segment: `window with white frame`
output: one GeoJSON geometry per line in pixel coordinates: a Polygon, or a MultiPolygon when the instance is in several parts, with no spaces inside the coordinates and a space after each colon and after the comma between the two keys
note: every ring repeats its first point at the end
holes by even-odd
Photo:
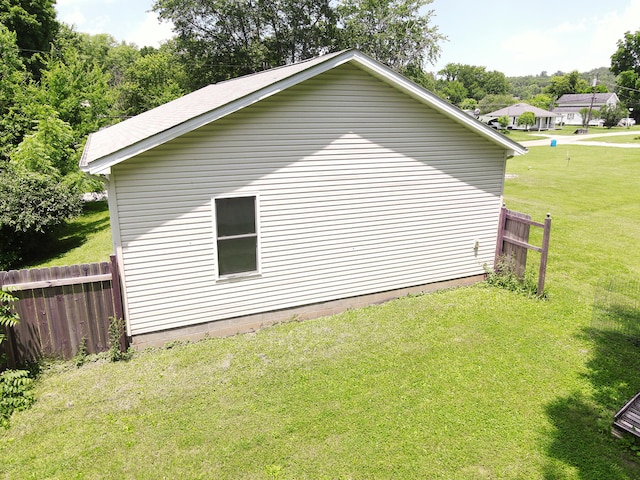
{"type": "Polygon", "coordinates": [[[254,194],[250,196],[225,197],[215,198],[215,223],[217,254],[218,275],[223,277],[233,275],[259,271],[257,204],[257,198],[254,194]]]}

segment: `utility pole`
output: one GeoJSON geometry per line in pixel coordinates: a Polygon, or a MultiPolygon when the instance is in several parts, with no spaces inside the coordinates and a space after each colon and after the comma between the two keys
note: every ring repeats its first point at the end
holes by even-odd
{"type": "Polygon", "coordinates": [[[591,100],[590,106],[586,123],[585,127],[588,134],[589,124],[591,119],[593,106],[595,99],[596,91],[597,79],[597,75],[593,80],[592,84],[593,88],[593,92],[591,100]]]}

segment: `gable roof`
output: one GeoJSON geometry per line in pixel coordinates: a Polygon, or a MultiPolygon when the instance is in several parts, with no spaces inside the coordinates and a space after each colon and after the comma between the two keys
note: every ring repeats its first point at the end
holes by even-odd
{"type": "Polygon", "coordinates": [[[610,92],[607,93],[597,93],[594,95],[593,93],[577,94],[565,94],[558,98],[556,102],[559,107],[568,107],[572,106],[579,107],[589,106],[593,98],[594,105],[605,105],[614,95],[617,102],[617,94],[610,92]]]}
{"type": "Polygon", "coordinates": [[[107,174],[112,166],[248,106],[270,96],[345,63],[350,63],[382,80],[459,123],[506,150],[509,155],[523,154],[527,152],[526,148],[504,136],[440,98],[378,62],[356,50],[346,50],[231,80],[210,85],[117,124],[90,134],[81,157],[80,167],[83,171],[95,174],[107,174]]]}
{"type": "Polygon", "coordinates": [[[484,115],[484,117],[498,117],[506,115],[510,117],[518,117],[526,112],[533,112],[536,117],[558,117],[556,113],[549,111],[524,103],[517,103],[484,115]]]}

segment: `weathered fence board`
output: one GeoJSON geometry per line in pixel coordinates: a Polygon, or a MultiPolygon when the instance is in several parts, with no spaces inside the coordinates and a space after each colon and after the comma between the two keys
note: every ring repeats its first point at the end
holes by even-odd
{"type": "MultiPolygon", "coordinates": [[[[68,359],[77,354],[80,346],[84,342],[88,353],[97,353],[108,349],[108,330],[110,317],[122,317],[122,304],[120,296],[119,283],[116,261],[113,256],[111,262],[14,271],[0,272],[0,287],[9,290],[18,300],[14,305],[20,317],[20,323],[8,332],[7,352],[10,365],[38,359],[42,357],[57,357],[68,359]]],[[[121,349],[126,347],[124,337],[121,341],[121,349]]]]}
{"type": "Polygon", "coordinates": [[[507,257],[514,263],[514,273],[523,278],[526,268],[527,250],[533,250],[541,253],[537,290],[537,294],[541,296],[544,292],[551,226],[551,217],[548,213],[544,223],[534,222],[529,215],[509,210],[503,205],[500,214],[494,268],[497,269],[502,258],[507,257]],[[542,244],[540,247],[529,244],[529,235],[531,226],[542,228],[543,232],[542,244]]]}

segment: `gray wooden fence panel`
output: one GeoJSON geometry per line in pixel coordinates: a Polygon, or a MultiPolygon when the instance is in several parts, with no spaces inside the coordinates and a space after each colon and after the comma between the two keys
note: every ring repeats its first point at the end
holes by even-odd
{"type": "MultiPolygon", "coordinates": [[[[531,216],[520,212],[510,211],[510,215],[506,219],[504,228],[506,236],[524,243],[529,243],[530,228],[530,224],[518,221],[520,219],[531,220],[531,216]],[[510,216],[518,218],[510,218],[510,216]]],[[[527,256],[527,248],[522,246],[510,243],[506,243],[503,248],[503,255],[513,266],[514,272],[518,277],[523,278],[526,270],[527,256]]]]}
{"type": "Polygon", "coordinates": [[[527,254],[528,250],[533,250],[541,253],[537,291],[538,296],[544,295],[544,288],[550,239],[551,225],[551,217],[548,213],[543,223],[533,221],[529,215],[509,210],[503,205],[500,213],[494,265],[494,270],[498,271],[500,267],[500,262],[506,257],[511,263],[515,273],[522,278],[525,274],[527,254]],[[542,246],[539,247],[529,244],[529,234],[531,225],[543,229],[542,246]]]}
{"type": "Polygon", "coordinates": [[[79,346],[84,342],[88,353],[96,353],[107,350],[109,341],[108,332],[110,318],[122,315],[117,281],[115,293],[112,282],[112,270],[117,266],[113,258],[111,262],[14,271],[0,272],[0,287],[7,288],[18,300],[15,304],[15,308],[20,317],[20,323],[9,331],[10,337],[6,347],[10,366],[44,357],[71,358],[78,353],[79,346]]]}

